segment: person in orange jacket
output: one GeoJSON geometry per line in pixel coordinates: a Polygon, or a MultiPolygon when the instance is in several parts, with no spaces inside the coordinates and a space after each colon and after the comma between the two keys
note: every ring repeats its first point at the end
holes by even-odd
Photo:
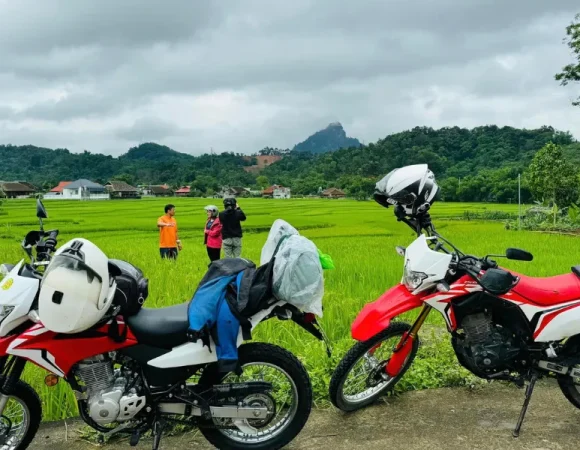
{"type": "Polygon", "coordinates": [[[158,219],[157,223],[160,233],[160,253],[162,258],[175,259],[177,258],[178,252],[182,250],[182,245],[179,239],[177,223],[175,219],[175,206],[171,204],[165,206],[165,214],[158,219]]]}
{"type": "Polygon", "coordinates": [[[222,225],[218,216],[219,212],[217,207],[213,205],[209,205],[204,208],[207,214],[207,219],[205,227],[204,242],[206,246],[208,255],[211,262],[221,259],[222,235],[222,225]]]}

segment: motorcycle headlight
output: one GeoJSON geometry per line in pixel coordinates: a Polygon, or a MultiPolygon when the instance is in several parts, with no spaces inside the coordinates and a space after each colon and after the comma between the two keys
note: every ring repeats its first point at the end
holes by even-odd
{"type": "Polygon", "coordinates": [[[411,270],[406,265],[404,271],[403,283],[411,292],[419,288],[425,279],[428,278],[428,275],[424,273],[411,270]]]}
{"type": "Polygon", "coordinates": [[[0,306],[0,323],[14,310],[14,306],[0,306]]]}

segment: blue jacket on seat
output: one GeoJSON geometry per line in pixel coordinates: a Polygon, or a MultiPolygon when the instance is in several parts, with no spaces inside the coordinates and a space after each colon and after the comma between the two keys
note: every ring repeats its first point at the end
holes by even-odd
{"type": "Polygon", "coordinates": [[[247,332],[251,325],[244,315],[244,310],[248,310],[249,314],[254,314],[261,306],[260,301],[269,295],[270,289],[268,276],[255,276],[265,272],[268,268],[256,270],[256,266],[253,262],[240,258],[232,258],[214,261],[201,281],[189,304],[188,311],[189,326],[188,335],[195,343],[199,338],[209,348],[210,335],[215,341],[219,368],[221,372],[239,371],[238,360],[237,340],[240,329],[244,330],[244,339],[250,339],[252,335],[247,332]]]}

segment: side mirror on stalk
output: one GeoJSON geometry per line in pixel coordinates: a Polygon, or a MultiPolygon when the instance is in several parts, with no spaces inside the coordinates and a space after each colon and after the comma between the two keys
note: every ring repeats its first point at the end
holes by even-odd
{"type": "Polygon", "coordinates": [[[396,250],[399,256],[404,257],[405,255],[406,249],[404,247],[400,246],[396,246],[396,250]]]}
{"type": "Polygon", "coordinates": [[[43,230],[43,219],[49,218],[46,210],[41,200],[37,198],[36,207],[36,215],[39,220],[40,224],[40,228],[42,232],[43,230]]]}
{"type": "Polygon", "coordinates": [[[41,219],[45,219],[48,218],[48,215],[46,210],[43,204],[40,199],[37,199],[36,212],[36,214],[37,218],[41,219]]]}
{"type": "Polygon", "coordinates": [[[534,256],[530,253],[526,251],[520,249],[514,248],[508,248],[506,251],[506,258],[511,260],[526,261],[532,261],[534,256]]]}

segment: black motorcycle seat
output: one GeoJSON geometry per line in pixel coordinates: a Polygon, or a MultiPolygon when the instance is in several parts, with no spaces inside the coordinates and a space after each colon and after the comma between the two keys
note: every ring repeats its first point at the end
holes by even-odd
{"type": "Polygon", "coordinates": [[[188,303],[178,305],[164,308],[154,308],[156,309],[143,308],[136,314],[127,318],[127,323],[130,329],[140,344],[144,344],[160,348],[170,349],[186,342],[187,338],[186,334],[189,326],[188,313],[188,303]]]}

